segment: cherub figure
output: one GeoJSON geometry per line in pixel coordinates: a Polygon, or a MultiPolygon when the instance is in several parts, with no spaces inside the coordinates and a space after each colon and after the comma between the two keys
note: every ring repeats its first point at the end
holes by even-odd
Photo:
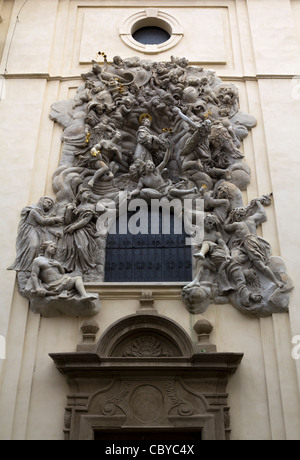
{"type": "Polygon", "coordinates": [[[93,81],[86,81],[85,86],[84,88],[80,87],[77,91],[77,93],[74,100],[73,109],[74,109],[81,106],[85,103],[91,102],[92,98],[92,91],[94,87],[95,89],[95,85],[93,81]]]}
{"type": "Polygon", "coordinates": [[[200,81],[200,85],[198,89],[199,93],[199,96],[203,99],[208,103],[219,105],[219,100],[218,100],[216,95],[210,86],[208,78],[205,76],[203,77],[202,77],[200,81]]]}
{"type": "MultiPolygon", "coordinates": [[[[118,144],[123,134],[117,131],[112,139],[103,139],[91,149],[91,155],[100,158],[100,152],[101,154],[101,161],[105,161],[104,162],[114,174],[119,170],[120,166],[118,165],[122,165],[127,172],[128,165],[123,159],[121,151],[119,148],[118,144]]],[[[94,184],[102,174],[101,169],[103,165],[100,165],[99,169],[91,180],[88,185],[92,188],[94,184]]],[[[98,165],[96,162],[96,167],[98,170],[98,165]]]]}

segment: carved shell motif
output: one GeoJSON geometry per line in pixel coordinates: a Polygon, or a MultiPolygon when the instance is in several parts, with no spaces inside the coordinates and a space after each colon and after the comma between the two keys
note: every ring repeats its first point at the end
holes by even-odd
{"type": "Polygon", "coordinates": [[[141,358],[152,357],[167,357],[171,355],[167,352],[163,351],[162,346],[158,340],[152,336],[144,336],[138,338],[133,342],[132,347],[123,353],[123,357],[137,357],[141,358]]]}

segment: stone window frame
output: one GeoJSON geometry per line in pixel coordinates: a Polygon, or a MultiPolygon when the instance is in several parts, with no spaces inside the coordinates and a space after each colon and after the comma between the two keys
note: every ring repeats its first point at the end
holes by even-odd
{"type": "Polygon", "coordinates": [[[120,37],[126,45],[135,50],[147,54],[155,54],[167,51],[175,46],[180,42],[184,35],[184,30],[182,26],[176,18],[170,14],[157,8],[146,8],[148,9],[141,10],[128,17],[120,28],[119,33],[120,37]],[[170,39],[163,43],[156,45],[147,45],[140,43],[133,38],[133,33],[140,28],[150,26],[159,27],[167,31],[170,35],[170,39]]]}

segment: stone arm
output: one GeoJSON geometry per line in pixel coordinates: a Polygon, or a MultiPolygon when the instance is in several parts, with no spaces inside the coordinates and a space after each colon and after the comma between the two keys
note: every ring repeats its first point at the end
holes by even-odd
{"type": "Polygon", "coordinates": [[[37,224],[44,226],[59,225],[63,223],[64,221],[65,220],[61,217],[44,217],[39,214],[36,210],[32,210],[30,213],[30,218],[34,220],[37,224]]]}
{"type": "Polygon", "coordinates": [[[125,167],[127,167],[128,166],[126,162],[123,159],[122,154],[118,147],[116,147],[112,149],[112,151],[118,163],[119,163],[125,167]]]}
{"type": "Polygon", "coordinates": [[[40,271],[40,265],[37,259],[33,262],[31,274],[31,279],[33,290],[32,288],[32,293],[37,295],[43,297],[45,296],[47,292],[42,285],[42,283],[39,277],[40,271]]]}
{"type": "Polygon", "coordinates": [[[222,247],[226,253],[228,260],[230,257],[230,253],[229,249],[224,240],[221,234],[222,233],[217,232],[218,241],[217,242],[221,247],[222,245],[222,247]]]}
{"type": "Polygon", "coordinates": [[[171,142],[173,146],[178,142],[188,133],[189,133],[190,129],[189,128],[185,128],[177,134],[173,136],[171,142]]]}
{"type": "Polygon", "coordinates": [[[173,109],[174,113],[178,114],[182,119],[183,120],[188,123],[191,127],[196,128],[196,129],[199,128],[199,124],[196,123],[192,121],[192,120],[182,113],[182,111],[177,107],[176,107],[173,109]]]}
{"type": "Polygon", "coordinates": [[[67,205],[65,213],[65,222],[67,225],[71,224],[71,223],[73,219],[73,212],[76,207],[74,203],[71,203],[67,205]]]}
{"type": "Polygon", "coordinates": [[[152,150],[158,150],[164,147],[165,141],[162,141],[158,136],[150,134],[141,130],[138,132],[137,141],[151,151],[152,150]]]}
{"type": "Polygon", "coordinates": [[[151,149],[156,150],[163,149],[165,146],[165,141],[161,140],[158,136],[152,135],[151,138],[151,149]]]}
{"type": "Polygon", "coordinates": [[[83,217],[78,221],[66,227],[65,232],[66,233],[72,234],[75,231],[84,227],[90,222],[93,217],[93,212],[91,211],[89,212],[84,214],[84,217],[83,217]]]}
{"type": "Polygon", "coordinates": [[[170,148],[169,146],[165,153],[164,158],[161,164],[159,165],[158,165],[157,169],[159,172],[161,174],[169,162],[170,158],[170,148]]]}
{"type": "Polygon", "coordinates": [[[226,232],[231,233],[235,232],[238,228],[238,223],[229,223],[231,219],[231,212],[224,224],[224,229],[226,232]]]}
{"type": "Polygon", "coordinates": [[[216,199],[210,196],[209,197],[207,193],[205,195],[204,193],[204,198],[205,206],[207,207],[211,207],[213,208],[227,205],[229,204],[229,200],[225,199],[216,199]]]}
{"type": "Polygon", "coordinates": [[[94,145],[94,146],[91,150],[91,154],[94,156],[98,155],[99,151],[101,151],[101,149],[103,146],[101,140],[98,144],[94,145]]]}
{"type": "Polygon", "coordinates": [[[135,189],[130,193],[129,194],[129,199],[130,199],[135,196],[139,195],[140,191],[144,188],[144,184],[142,179],[140,179],[136,188],[137,189],[135,189]]]}
{"type": "Polygon", "coordinates": [[[111,126],[108,124],[104,124],[100,122],[97,126],[95,126],[94,130],[97,130],[99,128],[103,129],[103,130],[108,132],[111,133],[115,133],[115,129],[111,126]]]}
{"type": "Polygon", "coordinates": [[[261,224],[267,220],[267,216],[264,207],[259,200],[255,200],[255,205],[256,203],[257,210],[249,219],[253,221],[256,225],[257,226],[261,224]]]}

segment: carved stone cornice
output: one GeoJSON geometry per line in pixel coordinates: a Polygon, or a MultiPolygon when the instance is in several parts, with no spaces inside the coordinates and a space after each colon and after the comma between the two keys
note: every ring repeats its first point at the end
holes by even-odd
{"type": "Polygon", "coordinates": [[[227,377],[235,373],[243,357],[243,353],[201,353],[193,355],[190,357],[159,357],[155,358],[151,357],[143,358],[132,357],[112,358],[102,358],[98,355],[94,353],[88,353],[80,352],[78,353],[50,353],[49,355],[53,360],[59,372],[65,375],[69,378],[75,378],[84,372],[86,378],[95,378],[116,372],[126,371],[132,373],[138,372],[139,374],[144,373],[146,374],[156,372],[161,375],[167,375],[171,372],[184,371],[190,371],[196,378],[196,373],[205,373],[211,375],[217,372],[219,376],[227,377]]]}
{"type": "MultiPolygon", "coordinates": [[[[62,82],[71,81],[76,81],[79,85],[82,77],[79,75],[51,75],[48,73],[6,73],[1,75],[7,79],[44,79],[48,81],[58,81],[62,82]]],[[[289,80],[294,78],[296,74],[262,74],[244,75],[230,74],[222,75],[220,72],[218,75],[222,81],[242,82],[274,79],[275,80],[289,80]]],[[[192,65],[200,65],[197,61],[189,63],[192,65]]],[[[88,67],[87,65],[83,67],[88,67]]]]}
{"type": "Polygon", "coordinates": [[[94,283],[84,283],[87,289],[92,292],[98,292],[102,300],[109,299],[141,299],[142,293],[146,290],[152,291],[152,296],[154,300],[168,300],[181,300],[181,292],[186,283],[182,282],[154,283],[111,283],[107,282],[101,283],[94,283]]]}

